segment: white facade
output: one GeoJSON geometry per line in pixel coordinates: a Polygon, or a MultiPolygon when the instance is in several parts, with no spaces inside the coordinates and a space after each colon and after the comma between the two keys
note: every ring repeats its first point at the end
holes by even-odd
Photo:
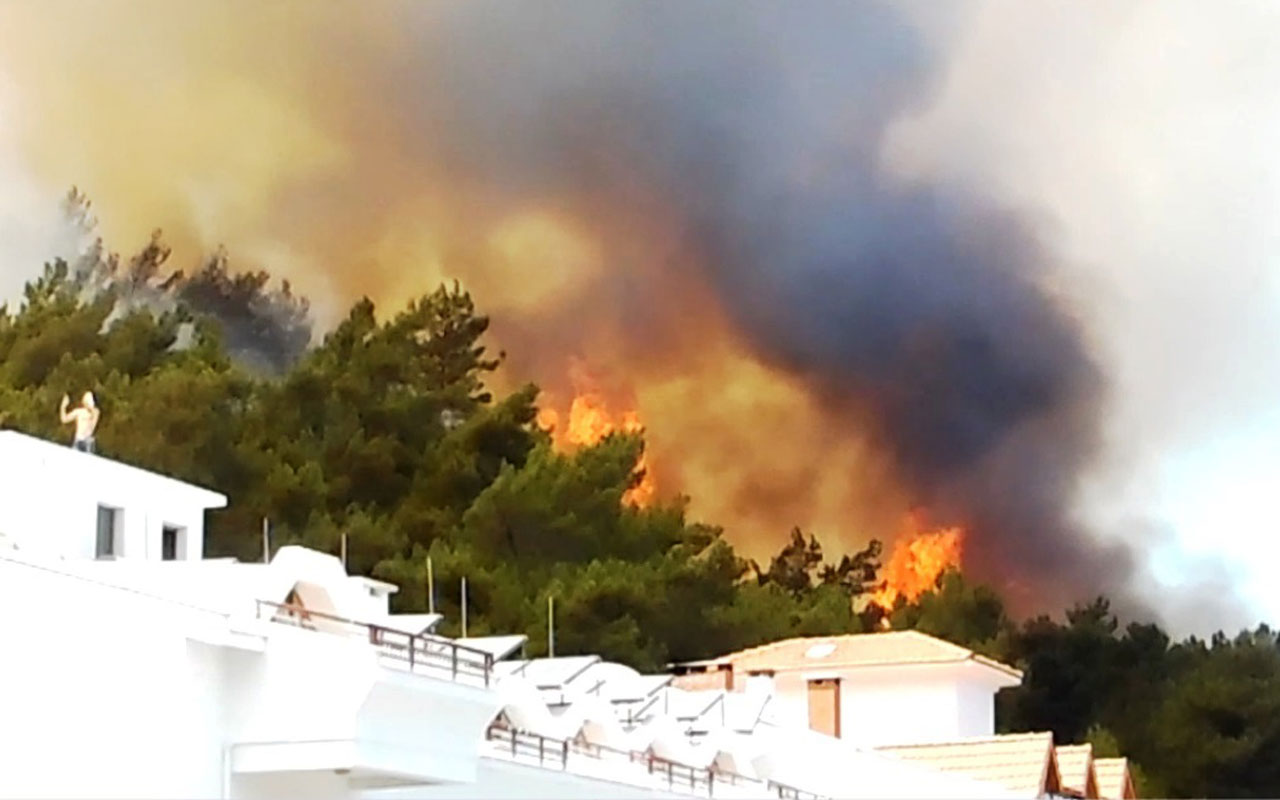
{"type": "Polygon", "coordinates": [[[999,688],[1017,685],[1016,681],[970,661],[953,664],[928,664],[891,667],[866,667],[840,671],[842,731],[843,738],[865,746],[952,741],[968,737],[990,736],[995,733],[994,697],[999,688]]]}
{"type": "Polygon", "coordinates": [[[0,485],[5,493],[0,508],[0,539],[7,539],[23,549],[58,557],[80,559],[107,557],[140,560],[161,560],[166,554],[166,537],[175,560],[197,560],[203,557],[204,511],[226,506],[226,496],[101,457],[59,446],[12,431],[0,431],[0,485]],[[110,553],[99,553],[99,516],[110,517],[110,553]]]}
{"type": "Polygon", "coordinates": [[[745,694],[764,692],[771,696],[773,715],[792,726],[834,730],[841,739],[866,747],[947,742],[995,734],[994,701],[998,690],[1019,685],[1021,676],[1017,671],[955,645],[911,630],[787,640],[702,662],[679,666],[678,685],[705,689],[723,687],[745,694]],[[826,684],[828,701],[814,704],[814,683],[826,684]]]}
{"type": "MultiPolygon", "coordinates": [[[[630,798],[653,797],[1007,797],[1002,787],[923,768],[793,724],[784,698],[759,685],[751,692],[684,691],[671,685],[671,675],[648,675],[592,657],[511,661],[519,636],[457,641],[430,634],[438,617],[389,614],[390,585],[346,574],[337,557],[300,548],[283,547],[267,565],[200,559],[204,511],[224,503],[215,493],[7,431],[0,434],[0,532],[0,797],[107,797],[630,798]],[[97,558],[97,505],[107,503],[125,513],[121,550],[110,559],[97,558]],[[153,540],[162,526],[181,526],[189,536],[183,558],[166,559],[153,540]]],[[[878,689],[868,683],[856,706],[903,718],[904,697],[888,675],[878,689]]]]}

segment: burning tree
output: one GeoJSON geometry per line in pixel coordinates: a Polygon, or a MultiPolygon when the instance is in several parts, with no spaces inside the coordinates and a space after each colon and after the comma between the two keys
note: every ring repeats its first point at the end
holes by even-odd
{"type": "MultiPolygon", "coordinates": [[[[559,413],[548,406],[539,410],[537,424],[549,433],[560,449],[567,450],[578,447],[592,447],[614,433],[641,435],[644,429],[636,410],[613,411],[598,383],[580,362],[575,362],[570,371],[575,393],[563,423],[559,413]]],[[[652,504],[656,491],[656,481],[646,455],[642,450],[635,467],[636,483],[624,494],[623,501],[631,506],[643,508],[652,504]]]]}
{"type": "Polygon", "coordinates": [[[903,531],[895,542],[891,556],[883,568],[883,584],[871,597],[871,602],[886,612],[892,612],[900,601],[913,602],[925,592],[935,588],[940,576],[949,569],[958,569],[961,563],[963,531],[960,527],[950,527],[924,532],[918,513],[909,515],[903,531]]]}

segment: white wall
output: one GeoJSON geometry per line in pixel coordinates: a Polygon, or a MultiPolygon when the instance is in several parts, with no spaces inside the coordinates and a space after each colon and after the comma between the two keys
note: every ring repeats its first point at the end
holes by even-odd
{"type": "Polygon", "coordinates": [[[217,797],[221,794],[220,649],[190,642],[183,633],[184,618],[200,613],[0,560],[0,736],[0,797],[217,797]],[[37,604],[29,601],[32,596],[48,598],[37,604]]]}
{"type": "Polygon", "coordinates": [[[71,448],[9,431],[0,431],[0,486],[4,486],[4,497],[0,504],[0,532],[23,549],[71,559],[91,559],[95,557],[98,505],[121,509],[121,537],[117,540],[119,557],[130,559],[161,559],[161,530],[166,524],[184,529],[186,542],[179,552],[191,560],[203,556],[204,510],[224,506],[227,498],[215,493],[101,457],[77,452],[71,448]]]}
{"type": "Polygon", "coordinates": [[[875,745],[945,741],[971,736],[994,734],[994,684],[980,672],[986,668],[973,665],[930,664],[902,666],[892,668],[874,667],[834,670],[790,671],[776,673],[773,683],[775,695],[770,708],[777,718],[799,726],[808,726],[808,679],[836,677],[841,680],[841,737],[857,744],[875,745]]]}
{"type": "Polygon", "coordinates": [[[965,682],[960,685],[958,696],[960,724],[959,733],[961,737],[992,736],[995,732],[994,690],[990,687],[975,682],[965,682]]]}
{"type": "MultiPolygon", "coordinates": [[[[440,780],[474,780],[479,744],[500,703],[497,693],[379,667],[375,654],[363,641],[271,624],[271,637],[242,636],[246,645],[236,647],[226,615],[192,608],[172,600],[103,584],[98,578],[122,565],[94,564],[80,575],[63,573],[65,562],[28,563],[11,552],[0,554],[0,734],[0,797],[191,797],[280,796],[280,786],[293,786],[289,796],[312,796],[323,787],[348,795],[346,779],[332,783],[333,772],[238,775],[230,771],[245,745],[267,741],[303,743],[329,738],[353,741],[359,763],[440,780]]],[[[151,571],[169,572],[189,569],[154,564],[151,571]]]]}
{"type": "Polygon", "coordinates": [[[958,686],[945,675],[911,675],[912,669],[905,669],[894,684],[882,679],[856,675],[848,676],[842,683],[842,736],[857,744],[874,745],[909,742],[947,741],[959,737],[964,726],[960,719],[958,686]]]}
{"type": "Polygon", "coordinates": [[[487,757],[481,759],[476,782],[471,784],[373,790],[361,793],[369,800],[415,800],[420,797],[429,800],[524,800],[597,800],[604,798],[623,800],[638,800],[642,798],[672,798],[685,796],[660,790],[542,769],[537,767],[487,757]]]}
{"type": "Polygon", "coordinates": [[[229,744],[250,741],[353,737],[372,744],[374,758],[407,756],[469,783],[442,795],[443,787],[414,787],[401,797],[658,797],[675,796],[547,770],[505,764],[475,771],[484,731],[499,702],[497,693],[377,668],[366,649],[349,640],[279,626],[284,637],[258,651],[190,640],[189,633],[212,633],[223,616],[57,572],[0,554],[0,735],[0,797],[55,798],[75,797],[172,798],[354,797],[347,778],[331,770],[262,774],[232,774],[229,744]]]}

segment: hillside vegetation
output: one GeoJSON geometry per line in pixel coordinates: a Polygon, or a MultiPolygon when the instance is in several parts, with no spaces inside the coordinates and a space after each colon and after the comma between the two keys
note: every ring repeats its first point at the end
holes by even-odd
{"type": "MultiPolygon", "coordinates": [[[[223,491],[233,498],[229,509],[211,515],[206,554],[260,559],[262,519],[270,520],[273,546],[296,543],[336,553],[345,532],[351,570],[395,582],[397,611],[426,610],[428,557],[433,565],[436,605],[457,632],[460,578],[468,578],[468,634],[526,633],[530,656],[545,651],[547,597],[556,597],[557,654],[593,652],[647,671],[784,637],[874,630],[881,614],[860,599],[877,585],[880,543],[838,560],[824,558],[819,540],[796,529],[771,563],[757,566],[738,555],[717,526],[690,519],[680,498],[637,508],[621,499],[638,480],[641,434],[612,434],[594,445],[561,453],[535,424],[539,389],[532,385],[495,397],[485,380],[499,365],[483,346],[488,322],[465,290],[444,285],[385,319],[364,299],[315,347],[307,347],[306,304],[285,291],[268,292],[266,275],[234,278],[217,258],[190,279],[160,275],[167,252],[156,242],[130,262],[50,263],[16,307],[0,312],[0,424],[46,438],[67,439],[55,413],[61,396],[93,389],[104,411],[97,441],[102,454],[223,491]]],[[[1010,620],[999,595],[952,572],[915,602],[898,604],[891,625],[937,634],[1024,668],[1025,685],[999,697],[998,722],[1003,730],[1053,730],[1061,743],[1091,740],[1100,754],[1122,752],[1140,763],[1141,792],[1182,796],[1280,796],[1280,645],[1270,629],[1175,642],[1155,624],[1119,624],[1103,597],[1068,610],[1061,619],[1010,620]]]]}

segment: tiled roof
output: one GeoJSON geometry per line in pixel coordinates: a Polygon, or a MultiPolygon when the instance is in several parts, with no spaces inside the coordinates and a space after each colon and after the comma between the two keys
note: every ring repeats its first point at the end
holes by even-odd
{"type": "Polygon", "coordinates": [[[729,654],[720,658],[691,664],[706,665],[732,663],[736,671],[759,669],[779,670],[822,667],[886,666],[912,664],[951,663],[972,660],[1020,679],[1022,674],[1013,668],[977,654],[967,648],[915,631],[891,631],[863,634],[788,639],[729,654]]]}
{"type": "Polygon", "coordinates": [[[1092,797],[1096,795],[1096,785],[1092,785],[1092,744],[1060,746],[1055,749],[1062,786],[1065,791],[1076,793],[1083,797],[1092,797]]]}
{"type": "Polygon", "coordinates": [[[958,773],[974,779],[1002,785],[1011,791],[1030,797],[1038,797],[1058,789],[1060,785],[1051,733],[1045,732],[974,738],[935,744],[881,747],[878,751],[903,759],[919,763],[946,772],[958,773]]]}
{"type": "Polygon", "coordinates": [[[1094,768],[1100,797],[1109,800],[1123,800],[1136,797],[1128,769],[1126,758],[1106,758],[1094,760],[1094,768]]]}

